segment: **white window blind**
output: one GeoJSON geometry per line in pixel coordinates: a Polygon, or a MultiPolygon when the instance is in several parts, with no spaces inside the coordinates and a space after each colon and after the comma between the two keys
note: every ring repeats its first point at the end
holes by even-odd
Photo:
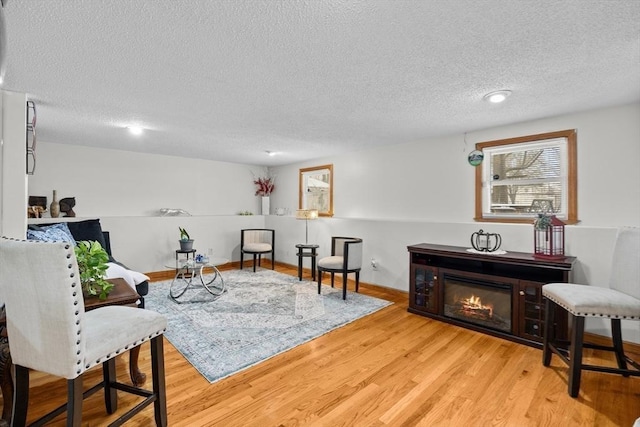
{"type": "Polygon", "coordinates": [[[482,165],[483,217],[490,218],[519,218],[536,217],[538,213],[551,213],[562,219],[567,217],[568,169],[567,138],[550,139],[489,147],[483,149],[485,160],[482,165]]]}

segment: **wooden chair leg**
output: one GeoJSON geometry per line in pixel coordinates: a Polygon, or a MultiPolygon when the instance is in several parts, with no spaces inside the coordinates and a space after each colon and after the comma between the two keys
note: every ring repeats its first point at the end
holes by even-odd
{"type": "Polygon", "coordinates": [[[552,351],[550,346],[554,343],[555,339],[555,329],[553,326],[555,315],[554,317],[555,309],[555,303],[554,305],[550,299],[546,299],[545,304],[545,319],[543,333],[543,366],[549,367],[552,355],[552,351]]]}
{"type": "Polygon", "coordinates": [[[161,427],[166,427],[168,423],[167,419],[166,398],[165,373],[164,366],[163,340],[163,336],[161,335],[152,339],[150,343],[151,349],[152,375],[153,391],[156,396],[156,399],[154,403],[154,411],[156,426],[161,427]]]}
{"type": "Polygon", "coordinates": [[[359,290],[359,279],[360,271],[356,271],[355,273],[356,281],[355,288],[356,294],[359,290]]]}
{"type": "MultiPolygon", "coordinates": [[[[627,369],[627,365],[624,353],[622,337],[621,332],[621,319],[611,319],[612,338],[613,342],[614,351],[616,356],[618,367],[621,369],[627,369]]],[[[626,377],[631,376],[627,373],[621,374],[626,377]]]]}
{"type": "Polygon", "coordinates": [[[257,255],[255,254],[253,254],[253,271],[255,274],[256,270],[256,259],[257,255]]]}
{"type": "MultiPolygon", "coordinates": [[[[18,365],[14,365],[14,371],[15,381],[13,407],[11,417],[11,426],[26,426],[28,401],[29,395],[29,369],[18,365]]],[[[10,403],[5,400],[5,404],[10,403]]]]}
{"type": "Polygon", "coordinates": [[[333,272],[329,273],[331,274],[331,286],[333,289],[334,285],[334,277],[335,273],[333,272]]]}
{"type": "Polygon", "coordinates": [[[3,400],[2,420],[9,424],[11,420],[12,405],[14,393],[14,385],[12,375],[12,366],[13,366],[8,343],[5,339],[0,338],[0,389],[2,394],[3,400]]]}
{"type": "Polygon", "coordinates": [[[318,278],[318,294],[321,294],[321,286],[323,271],[319,269],[318,270],[317,276],[318,278]]]}
{"type": "Polygon", "coordinates": [[[146,381],[146,374],[140,370],[138,362],[140,350],[140,346],[136,346],[129,351],[129,367],[130,377],[133,385],[139,387],[143,385],[146,381]]]}
{"type": "Polygon", "coordinates": [[[240,261],[240,268],[242,271],[243,267],[243,257],[244,253],[241,248],[240,261]]]}
{"type": "Polygon", "coordinates": [[[117,389],[111,386],[116,382],[116,373],[115,358],[112,358],[107,361],[103,362],[103,373],[104,391],[105,407],[108,414],[113,414],[117,409],[117,389]]]}
{"type": "Polygon", "coordinates": [[[579,393],[582,365],[583,339],[585,318],[580,316],[572,316],[573,320],[572,333],[570,348],[569,384],[568,388],[569,394],[573,397],[577,397],[579,393]]]}
{"type": "Polygon", "coordinates": [[[83,388],[82,383],[82,374],[74,379],[67,380],[68,397],[67,408],[67,427],[80,427],[82,420],[83,388]]]}

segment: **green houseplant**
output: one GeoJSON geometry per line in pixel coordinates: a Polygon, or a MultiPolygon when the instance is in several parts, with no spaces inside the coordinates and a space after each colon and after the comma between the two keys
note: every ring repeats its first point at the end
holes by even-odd
{"type": "Polygon", "coordinates": [[[179,244],[180,242],[180,250],[183,251],[191,251],[192,249],[193,243],[193,239],[191,239],[189,234],[186,230],[185,228],[179,227],[180,237],[179,244]]]}
{"type": "Polygon", "coordinates": [[[114,286],[113,284],[105,280],[106,271],[108,267],[107,264],[109,258],[107,253],[97,241],[78,241],[75,249],[75,253],[80,275],[80,279],[83,291],[88,296],[97,296],[101,299],[105,299],[114,286]]]}

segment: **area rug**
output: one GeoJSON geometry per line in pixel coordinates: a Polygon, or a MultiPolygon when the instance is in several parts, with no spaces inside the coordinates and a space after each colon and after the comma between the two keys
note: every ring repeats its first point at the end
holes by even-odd
{"type": "Polygon", "coordinates": [[[168,320],[168,326],[165,336],[188,361],[211,383],[231,375],[392,304],[387,301],[352,292],[348,293],[346,301],[342,300],[342,287],[333,288],[323,285],[321,296],[317,292],[317,282],[300,281],[295,277],[270,270],[260,269],[254,273],[250,270],[222,271],[226,291],[217,298],[200,287],[189,288],[177,303],[169,297],[170,281],[151,283],[149,293],[145,298],[146,307],[164,314],[168,320]]]}

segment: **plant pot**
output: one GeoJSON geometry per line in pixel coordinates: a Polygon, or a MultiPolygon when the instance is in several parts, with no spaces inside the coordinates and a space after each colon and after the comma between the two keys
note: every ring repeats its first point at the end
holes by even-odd
{"type": "Polygon", "coordinates": [[[188,239],[190,240],[181,240],[179,241],[180,245],[180,250],[183,251],[191,251],[193,248],[193,244],[194,240],[192,239],[188,239]]]}

